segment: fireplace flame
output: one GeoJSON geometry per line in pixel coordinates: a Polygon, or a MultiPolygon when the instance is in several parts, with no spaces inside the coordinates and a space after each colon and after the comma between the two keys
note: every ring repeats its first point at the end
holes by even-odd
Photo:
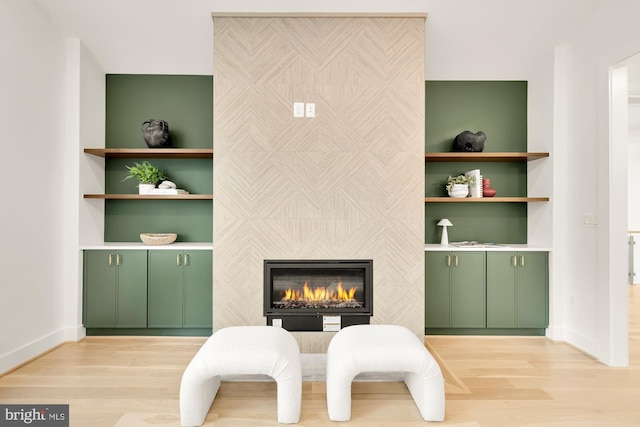
{"type": "Polygon", "coordinates": [[[344,289],[340,281],[335,289],[320,286],[312,289],[308,286],[308,282],[305,282],[303,286],[302,291],[299,289],[294,290],[290,288],[286,290],[282,301],[353,301],[357,288],[353,287],[348,290],[344,289]]]}

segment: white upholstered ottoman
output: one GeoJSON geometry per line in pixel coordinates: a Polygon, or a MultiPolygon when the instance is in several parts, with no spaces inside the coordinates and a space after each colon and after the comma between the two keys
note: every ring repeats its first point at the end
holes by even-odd
{"type": "Polygon", "coordinates": [[[198,426],[202,425],[219,388],[222,375],[266,375],[274,378],[277,384],[277,417],[279,423],[296,423],[300,420],[302,380],[299,349],[296,341],[290,333],[284,329],[270,326],[238,326],[225,328],[217,331],[206,341],[187,367],[182,377],[180,389],[180,413],[182,426],[198,426]]]}
{"type": "Polygon", "coordinates": [[[358,325],[347,327],[341,330],[332,338],[327,351],[327,364],[326,393],[329,418],[333,421],[348,421],[351,417],[351,383],[355,376],[363,372],[404,372],[404,380],[424,420],[429,421],[443,421],[445,410],[444,380],[439,366],[420,340],[407,328],[394,325],[358,325]]]}

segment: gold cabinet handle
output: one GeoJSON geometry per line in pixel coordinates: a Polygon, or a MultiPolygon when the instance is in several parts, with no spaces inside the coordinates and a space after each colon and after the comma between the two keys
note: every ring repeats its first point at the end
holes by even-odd
{"type": "Polygon", "coordinates": [[[109,266],[113,266],[113,254],[111,253],[109,253],[108,258],[108,264],[109,266]]]}
{"type": "Polygon", "coordinates": [[[176,259],[176,265],[179,266],[181,265],[181,255],[179,254],[177,254],[176,259]]]}
{"type": "Polygon", "coordinates": [[[119,266],[121,265],[121,254],[117,254],[116,257],[116,265],[119,266]]]}
{"type": "Polygon", "coordinates": [[[456,254],[454,257],[454,266],[457,267],[458,267],[459,263],[458,257],[456,254]]]}
{"type": "Polygon", "coordinates": [[[451,265],[451,259],[450,255],[446,255],[446,263],[447,267],[450,267],[451,265]]]}
{"type": "Polygon", "coordinates": [[[520,258],[520,265],[523,269],[525,266],[525,259],[524,255],[521,255],[520,258]]]}
{"type": "Polygon", "coordinates": [[[187,266],[189,265],[189,256],[190,255],[186,254],[184,256],[184,265],[187,266]]]}
{"type": "Polygon", "coordinates": [[[512,261],[512,267],[517,267],[517,257],[518,256],[514,255],[511,257],[512,261]]]}

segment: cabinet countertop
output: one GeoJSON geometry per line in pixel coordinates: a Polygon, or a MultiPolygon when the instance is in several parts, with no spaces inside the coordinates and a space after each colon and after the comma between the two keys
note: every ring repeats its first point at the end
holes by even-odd
{"type": "Polygon", "coordinates": [[[146,245],[141,242],[105,242],[100,244],[86,245],[80,245],[80,250],[212,250],[213,244],[209,242],[177,242],[166,245],[146,245]]]}
{"type": "Polygon", "coordinates": [[[487,244],[487,246],[477,245],[479,246],[461,246],[433,244],[425,244],[425,252],[439,252],[444,251],[448,252],[453,251],[473,251],[512,252],[516,251],[520,252],[531,251],[529,252],[538,251],[550,252],[552,248],[540,246],[534,246],[526,244],[505,244],[495,245],[487,244]]]}

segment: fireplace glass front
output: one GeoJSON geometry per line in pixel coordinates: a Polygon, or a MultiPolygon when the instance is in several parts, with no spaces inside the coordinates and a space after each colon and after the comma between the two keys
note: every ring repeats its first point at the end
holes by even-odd
{"type": "MultiPolygon", "coordinates": [[[[277,324],[284,323],[288,330],[307,330],[308,326],[295,326],[294,323],[315,323],[328,316],[339,316],[346,323],[353,321],[361,324],[364,318],[368,324],[369,317],[373,314],[372,305],[372,260],[264,260],[264,313],[270,325],[275,317],[277,324]]],[[[316,326],[310,330],[323,330],[316,326]]]]}

